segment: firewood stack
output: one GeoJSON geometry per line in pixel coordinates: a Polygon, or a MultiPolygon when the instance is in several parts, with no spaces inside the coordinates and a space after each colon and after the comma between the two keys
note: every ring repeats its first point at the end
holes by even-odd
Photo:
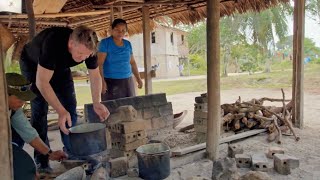
{"type": "Polygon", "coordinates": [[[108,127],[110,134],[111,138],[112,154],[117,154],[112,156],[116,157],[126,156],[128,157],[133,155],[136,148],[147,143],[147,134],[145,130],[145,125],[146,121],[137,119],[137,111],[133,107],[129,105],[130,106],[122,106],[117,109],[117,117],[119,118],[120,122],[113,124],[108,127]]]}
{"type": "MultiPolygon", "coordinates": [[[[242,102],[240,97],[235,103],[229,104],[221,104],[221,111],[222,117],[221,122],[223,126],[223,131],[232,131],[237,132],[252,129],[267,129],[269,133],[268,137],[268,141],[271,142],[276,140],[278,144],[281,143],[282,134],[288,134],[289,129],[297,141],[300,139],[294,131],[291,120],[291,113],[293,101],[287,101],[290,103],[285,104],[286,101],[284,92],[281,88],[283,99],[273,99],[269,98],[253,99],[247,102],[242,102]],[[268,106],[263,106],[264,101],[277,102],[282,102],[283,106],[282,107],[268,106]]],[[[196,102],[205,102],[207,105],[207,99],[205,95],[201,95],[200,97],[196,97],[196,102]]],[[[195,111],[194,118],[194,124],[195,130],[197,133],[197,120],[200,114],[195,111]]]]}

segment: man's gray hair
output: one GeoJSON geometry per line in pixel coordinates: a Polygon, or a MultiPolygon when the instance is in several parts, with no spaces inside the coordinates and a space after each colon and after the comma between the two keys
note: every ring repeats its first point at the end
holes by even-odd
{"type": "Polygon", "coordinates": [[[87,48],[95,53],[97,52],[98,39],[96,34],[94,30],[85,26],[80,26],[76,28],[72,31],[71,38],[77,42],[86,46],[86,48],[87,48]]]}

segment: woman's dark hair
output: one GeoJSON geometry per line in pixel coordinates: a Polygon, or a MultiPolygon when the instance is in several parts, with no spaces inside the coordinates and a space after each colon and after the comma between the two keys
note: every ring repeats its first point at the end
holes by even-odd
{"type": "Polygon", "coordinates": [[[113,29],[119,24],[125,24],[126,26],[126,30],[127,28],[127,24],[125,20],[118,18],[119,19],[115,19],[112,24],[112,29],[113,29]]]}

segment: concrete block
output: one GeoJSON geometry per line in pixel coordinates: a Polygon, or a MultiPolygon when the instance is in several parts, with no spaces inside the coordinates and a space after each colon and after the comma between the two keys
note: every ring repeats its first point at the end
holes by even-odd
{"type": "Polygon", "coordinates": [[[114,159],[115,158],[122,157],[126,157],[130,158],[131,156],[135,155],[135,150],[127,151],[125,151],[118,149],[113,148],[109,150],[110,158],[114,159]]]}
{"type": "Polygon", "coordinates": [[[120,143],[125,144],[130,143],[139,139],[142,139],[147,137],[146,131],[145,130],[141,130],[141,131],[134,132],[132,133],[124,134],[111,132],[110,135],[111,133],[111,140],[114,142],[122,142],[120,143]]]}
{"type": "Polygon", "coordinates": [[[298,168],[299,166],[299,159],[295,158],[295,157],[283,154],[274,154],[274,169],[279,173],[283,175],[287,175],[291,173],[291,169],[298,168]]]}
{"type": "Polygon", "coordinates": [[[152,129],[159,129],[163,128],[167,126],[167,124],[166,120],[163,119],[165,118],[159,117],[157,118],[153,118],[151,119],[152,129]]]}
{"type": "Polygon", "coordinates": [[[110,165],[110,177],[114,178],[116,177],[123,176],[127,174],[128,166],[127,161],[127,157],[119,157],[121,158],[116,158],[109,161],[110,165]]]}
{"type": "Polygon", "coordinates": [[[199,97],[195,97],[195,102],[198,103],[207,103],[208,102],[208,98],[207,97],[197,96],[199,97]]]}
{"type": "Polygon", "coordinates": [[[207,103],[195,103],[194,106],[194,110],[197,111],[203,111],[207,112],[208,107],[207,109],[207,103]]]}
{"type": "Polygon", "coordinates": [[[228,149],[228,157],[233,158],[235,158],[235,155],[238,154],[243,154],[244,151],[243,150],[242,146],[239,144],[229,144],[228,149]]]}
{"type": "Polygon", "coordinates": [[[144,105],[144,100],[143,96],[136,96],[135,98],[134,96],[133,103],[134,104],[132,104],[135,109],[138,110],[143,109],[144,105]]]}
{"type": "Polygon", "coordinates": [[[226,157],[227,158],[217,160],[213,162],[212,179],[212,180],[231,179],[238,179],[240,178],[240,174],[237,169],[235,159],[226,157]]]}
{"type": "Polygon", "coordinates": [[[201,111],[194,111],[194,119],[199,118],[203,119],[207,119],[207,112],[201,111]]]}
{"type": "Polygon", "coordinates": [[[206,137],[207,137],[206,133],[196,132],[196,142],[198,143],[202,143],[206,141],[206,137]]]}
{"type": "Polygon", "coordinates": [[[174,114],[173,113],[172,104],[173,103],[169,102],[165,105],[159,106],[159,110],[160,116],[165,116],[174,114]]]}
{"type": "Polygon", "coordinates": [[[272,146],[274,147],[269,147],[267,153],[266,154],[268,158],[273,159],[274,154],[284,154],[284,149],[280,147],[272,146]]]}
{"type": "Polygon", "coordinates": [[[129,169],[128,169],[127,173],[128,177],[139,177],[139,172],[138,168],[131,168],[129,169]]]}
{"type": "Polygon", "coordinates": [[[144,119],[145,123],[145,130],[151,130],[152,128],[152,123],[151,119],[144,119]]]}
{"type": "Polygon", "coordinates": [[[140,146],[146,144],[148,141],[148,139],[146,138],[142,139],[139,139],[130,143],[124,144],[123,144],[120,142],[112,142],[111,145],[112,143],[112,148],[114,149],[118,149],[124,151],[129,151],[134,150],[140,146]]]}
{"type": "Polygon", "coordinates": [[[207,126],[206,125],[202,125],[194,124],[194,128],[195,132],[206,133],[207,131],[207,126]]]}
{"type": "Polygon", "coordinates": [[[117,113],[119,113],[119,118],[124,122],[131,122],[136,120],[138,116],[137,112],[134,108],[133,106],[129,105],[124,105],[126,106],[121,106],[117,109],[117,113]]]}
{"type": "Polygon", "coordinates": [[[151,95],[152,99],[152,102],[153,106],[159,106],[167,104],[166,94],[164,93],[161,93],[157,94],[153,94],[151,95]]]}
{"type": "Polygon", "coordinates": [[[147,122],[144,120],[137,120],[133,122],[123,122],[115,124],[109,125],[108,129],[109,129],[110,132],[112,132],[126,134],[142,130],[146,130],[145,129],[147,122]]]}
{"type": "Polygon", "coordinates": [[[155,117],[151,119],[152,127],[152,129],[155,129],[168,128],[166,127],[171,128],[169,127],[173,128],[173,115],[167,115],[165,116],[159,117],[155,117]]]}
{"type": "Polygon", "coordinates": [[[146,108],[142,110],[142,115],[143,119],[150,119],[154,117],[160,117],[160,114],[158,109],[153,107],[149,108],[146,108]]]}
{"type": "Polygon", "coordinates": [[[271,169],[271,167],[265,154],[263,153],[256,153],[251,156],[252,162],[252,168],[253,170],[258,171],[269,172],[271,169]]]}
{"type": "Polygon", "coordinates": [[[251,166],[251,156],[244,154],[235,154],[235,158],[236,162],[238,168],[250,168],[251,166]]]}
{"type": "Polygon", "coordinates": [[[206,126],[207,124],[207,119],[201,118],[194,118],[193,122],[194,120],[194,124],[198,125],[202,125],[206,126]]]}
{"type": "Polygon", "coordinates": [[[153,107],[152,99],[152,95],[145,95],[141,97],[143,97],[144,105],[143,103],[143,108],[148,108],[153,107]]]}

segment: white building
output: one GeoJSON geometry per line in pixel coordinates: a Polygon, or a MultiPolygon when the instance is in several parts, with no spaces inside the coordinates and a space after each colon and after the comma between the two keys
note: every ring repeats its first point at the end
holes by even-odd
{"type": "MultiPolygon", "coordinates": [[[[174,28],[158,25],[155,30],[151,34],[151,65],[156,67],[156,78],[164,78],[175,77],[179,76],[179,64],[182,64],[182,61],[186,61],[188,54],[188,49],[187,45],[186,36],[187,32],[174,28]]],[[[143,70],[144,65],[143,50],[143,34],[138,34],[130,37],[129,40],[132,44],[133,52],[135,59],[140,70],[143,70]]]]}

